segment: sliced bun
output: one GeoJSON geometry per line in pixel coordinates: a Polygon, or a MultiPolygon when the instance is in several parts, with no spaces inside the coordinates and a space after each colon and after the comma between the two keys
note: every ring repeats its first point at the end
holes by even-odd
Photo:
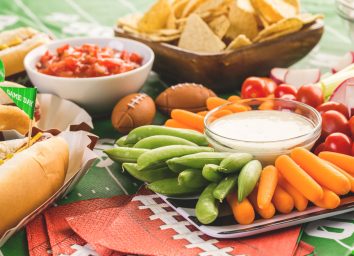
{"type": "Polygon", "coordinates": [[[21,152],[17,153],[10,159],[0,166],[0,236],[10,229],[16,226],[21,220],[39,207],[54,194],[55,194],[64,183],[68,166],[69,154],[68,143],[62,138],[58,137],[54,137],[35,144],[29,148],[21,152]]]}
{"type": "Polygon", "coordinates": [[[15,130],[24,135],[25,134],[27,133],[29,129],[30,121],[29,117],[26,115],[24,111],[15,106],[4,105],[0,105],[0,131],[7,130],[15,130]]]}

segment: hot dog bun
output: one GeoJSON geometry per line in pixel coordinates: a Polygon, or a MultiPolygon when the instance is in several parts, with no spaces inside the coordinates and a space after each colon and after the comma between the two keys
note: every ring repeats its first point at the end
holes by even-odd
{"type": "Polygon", "coordinates": [[[5,67],[6,76],[8,76],[24,71],[23,61],[27,53],[33,49],[50,41],[50,39],[48,35],[39,32],[31,28],[23,27],[12,30],[6,31],[0,33],[0,58],[3,62],[5,67]]]}
{"type": "Polygon", "coordinates": [[[26,216],[36,209],[57,192],[64,182],[68,166],[69,154],[68,143],[62,138],[58,137],[54,137],[47,140],[39,142],[27,149],[16,154],[10,159],[4,162],[0,167],[0,236],[6,231],[14,227],[26,216]]]}

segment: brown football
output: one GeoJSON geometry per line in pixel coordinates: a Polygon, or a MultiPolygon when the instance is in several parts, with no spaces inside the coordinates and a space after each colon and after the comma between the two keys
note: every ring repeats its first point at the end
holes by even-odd
{"type": "Polygon", "coordinates": [[[118,131],[125,134],[137,127],[150,124],[152,123],[156,112],[154,101],[147,95],[143,93],[135,93],[126,96],[119,101],[115,106],[112,113],[111,119],[113,127],[118,131]]]}
{"type": "Polygon", "coordinates": [[[174,109],[182,109],[187,110],[193,112],[197,112],[206,110],[206,101],[208,97],[216,96],[214,92],[207,88],[202,85],[193,83],[181,83],[183,84],[178,84],[169,88],[164,91],[156,98],[155,102],[160,111],[169,114],[174,109]]]}

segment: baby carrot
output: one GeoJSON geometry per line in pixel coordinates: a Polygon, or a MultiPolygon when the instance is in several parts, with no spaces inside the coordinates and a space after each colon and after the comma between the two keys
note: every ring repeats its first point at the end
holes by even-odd
{"type": "Polygon", "coordinates": [[[268,219],[274,216],[275,214],[275,208],[273,204],[273,203],[270,202],[266,207],[262,209],[258,207],[257,199],[257,195],[259,192],[260,191],[256,187],[249,196],[248,198],[250,201],[255,210],[262,218],[267,219],[268,219]]]}
{"type": "Polygon", "coordinates": [[[308,203],[308,199],[307,199],[300,193],[298,189],[297,189],[286,181],[282,176],[279,176],[279,184],[285,191],[289,193],[294,200],[294,204],[296,209],[299,211],[304,211],[307,207],[308,203]]]}
{"type": "Polygon", "coordinates": [[[205,116],[204,117],[208,114],[208,111],[203,111],[196,113],[201,116],[205,116]]]}
{"type": "Polygon", "coordinates": [[[269,100],[265,101],[259,105],[258,109],[261,110],[274,110],[274,102],[272,101],[267,101],[269,100]]]}
{"type": "Polygon", "coordinates": [[[255,217],[255,213],[253,208],[251,204],[247,198],[245,198],[242,202],[238,202],[237,194],[233,192],[234,193],[230,193],[227,197],[227,200],[229,205],[232,210],[235,220],[240,224],[245,225],[250,224],[254,221],[255,217]]]}
{"type": "Polygon", "coordinates": [[[299,147],[291,150],[291,158],[303,169],[315,180],[321,185],[329,189],[337,194],[342,195],[346,194],[351,190],[351,185],[348,179],[344,175],[328,164],[311,152],[303,148],[299,147]]]}
{"type": "Polygon", "coordinates": [[[289,213],[293,210],[294,206],[294,200],[284,189],[279,186],[277,186],[275,190],[274,195],[272,201],[277,211],[278,211],[281,213],[289,213]]]}
{"type": "Polygon", "coordinates": [[[233,112],[227,109],[221,109],[214,113],[214,117],[219,118],[233,113],[233,112]]]}
{"type": "Polygon", "coordinates": [[[236,95],[231,95],[233,96],[230,96],[227,100],[231,102],[236,102],[242,99],[240,98],[242,97],[240,97],[236,95]]]}
{"type": "Polygon", "coordinates": [[[211,110],[222,105],[227,104],[225,103],[230,103],[230,101],[224,99],[219,97],[209,97],[206,102],[207,108],[209,110],[211,110]]]}
{"type": "Polygon", "coordinates": [[[300,193],[304,195],[308,199],[311,201],[317,201],[321,199],[323,195],[323,191],[320,185],[310,176],[295,163],[290,157],[286,155],[281,155],[276,160],[275,165],[284,178],[292,185],[295,187],[301,187],[300,193]]]}
{"type": "Polygon", "coordinates": [[[332,152],[324,151],[319,154],[319,157],[332,163],[339,167],[345,171],[353,175],[354,175],[354,157],[348,155],[332,152]]]}
{"type": "Polygon", "coordinates": [[[200,131],[189,126],[179,122],[173,119],[169,119],[165,122],[165,126],[167,127],[176,128],[188,129],[195,130],[200,132],[200,131]]]}
{"type": "Polygon", "coordinates": [[[175,109],[171,111],[171,118],[181,123],[192,127],[198,130],[203,131],[204,129],[204,117],[189,111],[179,109],[175,109]]]}
{"type": "Polygon", "coordinates": [[[225,107],[225,109],[227,109],[233,112],[234,113],[244,112],[247,111],[251,110],[249,106],[243,105],[238,103],[234,103],[232,104],[231,104],[225,107]]]}
{"type": "Polygon", "coordinates": [[[347,177],[350,182],[351,186],[351,192],[354,192],[354,177],[350,175],[350,174],[346,172],[342,169],[335,165],[325,160],[322,161],[326,161],[329,164],[334,168],[340,172],[347,177]]]}
{"type": "Polygon", "coordinates": [[[274,166],[270,165],[264,168],[261,173],[258,191],[257,198],[257,204],[260,209],[264,209],[268,207],[271,202],[274,192],[278,182],[278,171],[274,166]]]}
{"type": "Polygon", "coordinates": [[[339,206],[340,202],[340,198],[334,192],[329,190],[325,188],[323,188],[323,198],[320,200],[312,202],[316,205],[316,206],[327,209],[333,209],[339,206]]]}

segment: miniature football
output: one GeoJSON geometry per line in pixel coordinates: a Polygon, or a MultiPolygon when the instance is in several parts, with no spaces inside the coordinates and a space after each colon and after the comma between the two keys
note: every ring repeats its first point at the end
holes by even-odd
{"type": "Polygon", "coordinates": [[[127,133],[133,129],[140,126],[151,124],[154,118],[156,111],[155,105],[153,100],[147,95],[143,93],[135,93],[126,96],[119,101],[115,106],[112,113],[111,119],[113,127],[118,131],[122,133],[127,133]]]}
{"type": "Polygon", "coordinates": [[[216,96],[214,92],[207,88],[202,85],[193,83],[181,83],[183,84],[178,84],[169,88],[164,91],[157,97],[155,102],[160,111],[169,114],[174,109],[182,109],[187,110],[193,112],[197,112],[206,110],[206,101],[208,97],[216,96]]]}

